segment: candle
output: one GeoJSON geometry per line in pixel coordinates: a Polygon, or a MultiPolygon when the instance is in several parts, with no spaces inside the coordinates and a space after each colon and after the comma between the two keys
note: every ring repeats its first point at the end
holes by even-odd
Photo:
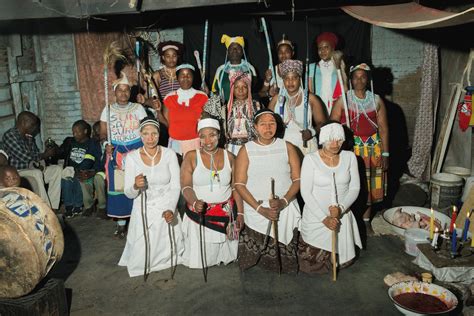
{"type": "Polygon", "coordinates": [[[467,216],[465,220],[465,222],[461,241],[466,241],[467,239],[470,223],[470,213],[468,210],[467,216]]]}
{"type": "Polygon", "coordinates": [[[437,248],[437,244],[439,235],[438,228],[436,228],[433,240],[432,241],[432,247],[437,248]]]}
{"type": "Polygon", "coordinates": [[[435,210],[431,209],[430,226],[430,240],[433,240],[434,234],[434,211],[435,210]]]}
{"type": "Polygon", "coordinates": [[[451,243],[452,248],[451,251],[452,253],[456,253],[456,249],[457,247],[456,242],[457,244],[457,237],[456,226],[454,223],[453,229],[451,243]]]}
{"type": "Polygon", "coordinates": [[[456,206],[453,206],[453,210],[450,226],[449,230],[451,234],[453,230],[453,226],[455,222],[457,217],[456,206]]]}

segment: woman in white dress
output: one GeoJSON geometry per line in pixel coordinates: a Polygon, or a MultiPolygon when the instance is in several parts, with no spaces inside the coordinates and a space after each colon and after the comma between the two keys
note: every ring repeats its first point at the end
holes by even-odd
{"type": "Polygon", "coordinates": [[[360,189],[359,173],[355,153],[340,149],[345,139],[343,127],[340,123],[332,121],[321,128],[319,142],[323,147],[317,152],[306,155],[303,161],[301,181],[301,194],[305,202],[301,224],[298,251],[300,270],[307,273],[324,273],[332,271],[331,255],[332,247],[332,231],[337,230],[337,238],[336,249],[339,267],[344,268],[352,263],[356,255],[356,246],[362,248],[358,227],[354,216],[350,208],[358,196],[360,189]]]}
{"type": "Polygon", "coordinates": [[[183,244],[180,218],[175,210],[178,201],[180,189],[179,178],[179,166],[175,151],[158,145],[159,135],[159,124],[156,119],[146,118],[140,122],[140,132],[144,146],[130,153],[127,157],[127,166],[125,170],[124,192],[127,197],[133,200],[133,206],[126,245],[119,263],[120,266],[126,266],[130,276],[133,277],[168,268],[172,268],[182,263],[183,244]],[[142,196],[145,204],[143,208],[141,204],[142,196]]]}
{"type": "Polygon", "coordinates": [[[272,98],[269,104],[268,108],[280,115],[286,127],[285,132],[284,139],[299,148],[303,154],[316,151],[317,149],[316,137],[316,132],[327,119],[327,113],[324,106],[316,96],[311,93],[306,94],[302,86],[302,79],[303,66],[301,61],[288,59],[283,62],[280,67],[285,89],[281,90],[277,97],[272,98]],[[306,115],[305,114],[305,105],[306,101],[308,105],[306,115]]]}
{"type": "Polygon", "coordinates": [[[220,129],[218,120],[206,118],[198,121],[198,131],[201,143],[201,149],[189,151],[184,158],[181,169],[181,181],[182,193],[187,203],[187,207],[183,219],[183,228],[185,243],[185,250],[183,256],[183,264],[191,268],[204,268],[222,263],[227,264],[236,260],[237,256],[238,238],[240,229],[243,225],[243,209],[242,202],[237,192],[232,189],[233,178],[232,173],[235,158],[230,152],[218,147],[220,129]]]}
{"type": "Polygon", "coordinates": [[[268,270],[276,272],[292,273],[297,272],[298,268],[296,253],[297,229],[301,216],[299,207],[295,197],[300,187],[300,161],[296,148],[289,143],[279,138],[275,138],[277,124],[275,113],[268,109],[262,109],[255,114],[254,123],[258,136],[255,140],[247,143],[240,150],[237,158],[235,176],[235,186],[244,201],[244,214],[246,226],[241,233],[239,248],[239,265],[242,270],[258,265],[268,270]],[[275,242],[275,236],[272,222],[277,222],[278,243],[275,242]]]}

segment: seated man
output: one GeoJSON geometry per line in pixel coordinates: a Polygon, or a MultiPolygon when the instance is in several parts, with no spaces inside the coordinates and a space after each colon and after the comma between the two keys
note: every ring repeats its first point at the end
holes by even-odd
{"type": "Polygon", "coordinates": [[[74,137],[67,149],[69,151],[65,153],[65,168],[61,184],[63,200],[66,208],[66,216],[70,217],[82,212],[82,207],[84,207],[84,215],[89,217],[92,213],[94,204],[94,177],[99,169],[100,164],[101,152],[100,144],[94,140],[90,138],[91,132],[91,127],[85,120],[78,120],[73,124],[72,131],[74,137]]]}
{"type": "Polygon", "coordinates": [[[7,165],[2,165],[4,166],[0,166],[0,188],[16,187],[20,187],[20,176],[17,171],[15,167],[7,165]]]}
{"type": "MultiPolygon", "coordinates": [[[[101,157],[98,171],[94,177],[94,183],[95,197],[97,200],[97,211],[96,216],[104,219],[108,219],[106,208],[106,190],[105,177],[106,179],[105,172],[105,150],[101,148],[101,157]]],[[[96,142],[100,144],[100,121],[96,121],[93,125],[92,137],[96,142]]]]}
{"type": "Polygon", "coordinates": [[[53,156],[56,150],[55,148],[46,148],[44,153],[40,153],[35,141],[35,135],[39,133],[40,120],[33,112],[23,111],[18,116],[16,126],[5,132],[2,141],[4,145],[4,149],[10,160],[10,165],[14,166],[22,177],[26,177],[33,187],[33,191],[37,194],[54,210],[58,209],[60,200],[61,178],[62,167],[55,165],[51,165],[41,169],[33,168],[29,168],[30,163],[40,161],[53,156]],[[45,183],[49,185],[47,194],[46,192],[45,183]]]}

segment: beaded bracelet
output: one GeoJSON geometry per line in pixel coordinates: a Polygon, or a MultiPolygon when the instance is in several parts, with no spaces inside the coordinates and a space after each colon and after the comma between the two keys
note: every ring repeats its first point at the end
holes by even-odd
{"type": "Polygon", "coordinates": [[[190,186],[186,186],[182,188],[181,193],[182,194],[184,194],[184,191],[187,189],[191,189],[192,190],[194,189],[190,186]]]}

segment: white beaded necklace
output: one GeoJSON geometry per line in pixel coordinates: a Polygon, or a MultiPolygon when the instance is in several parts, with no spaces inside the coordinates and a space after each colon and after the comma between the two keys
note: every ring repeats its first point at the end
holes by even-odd
{"type": "Polygon", "coordinates": [[[152,167],[155,166],[155,159],[158,154],[160,151],[161,148],[158,144],[157,148],[158,147],[154,155],[153,156],[149,154],[146,150],[144,146],[142,147],[143,151],[146,155],[152,162],[152,167]]]}

